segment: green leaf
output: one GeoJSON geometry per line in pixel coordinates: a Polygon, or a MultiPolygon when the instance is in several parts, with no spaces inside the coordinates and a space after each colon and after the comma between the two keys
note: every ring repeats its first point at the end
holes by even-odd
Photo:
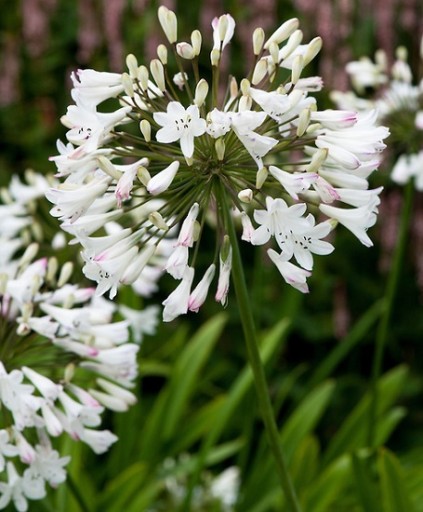
{"type": "Polygon", "coordinates": [[[374,460],[374,456],[363,453],[353,453],[351,456],[353,473],[355,482],[356,495],[363,508],[363,512],[381,512],[381,504],[378,495],[376,468],[372,467],[374,460]]]}
{"type": "MultiPolygon", "coordinates": [[[[370,402],[370,393],[367,393],[349,415],[333,438],[326,452],[324,459],[325,464],[347,452],[356,450],[366,446],[369,426],[368,422],[370,402]]],[[[378,385],[379,399],[377,415],[379,419],[378,423],[377,437],[379,440],[384,430],[383,424],[386,416],[386,412],[396,400],[404,386],[408,372],[406,366],[400,366],[393,369],[380,378],[378,385]]]]}
{"type": "Polygon", "coordinates": [[[342,493],[346,487],[350,484],[351,478],[351,464],[350,459],[346,454],[336,460],[323,471],[315,482],[308,488],[303,500],[303,512],[329,512],[330,506],[342,493]]]}
{"type": "Polygon", "coordinates": [[[404,474],[398,459],[391,452],[382,447],[379,452],[378,463],[378,468],[381,481],[381,490],[383,509],[384,512],[412,512],[414,511],[405,482],[404,474]]]}
{"type": "Polygon", "coordinates": [[[197,378],[213,347],[219,338],[227,318],[225,314],[219,314],[202,326],[189,343],[186,348],[176,362],[169,384],[169,394],[166,409],[166,417],[164,425],[163,435],[165,439],[169,439],[174,433],[181,418],[191,394],[196,388],[197,378]]]}
{"type": "Polygon", "coordinates": [[[302,440],[308,433],[312,431],[328,405],[336,384],[332,381],[327,381],[319,386],[308,394],[290,416],[281,431],[281,440],[284,447],[284,452],[288,462],[291,460],[292,456],[302,440]]]}

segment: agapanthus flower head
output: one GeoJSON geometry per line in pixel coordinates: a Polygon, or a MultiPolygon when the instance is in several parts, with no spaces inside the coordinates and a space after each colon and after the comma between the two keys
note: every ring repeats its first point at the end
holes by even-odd
{"type": "Polygon", "coordinates": [[[95,297],[95,288],[69,283],[72,274],[76,274],[74,264],[69,262],[59,265],[57,258],[40,255],[43,245],[49,245],[34,215],[37,210],[36,200],[45,201],[44,194],[51,185],[44,177],[33,172],[26,172],[27,185],[14,177],[9,188],[1,190],[4,201],[0,206],[7,217],[7,222],[0,225],[0,242],[2,247],[0,265],[0,405],[2,411],[0,423],[0,510],[12,503],[17,511],[28,510],[28,501],[45,498],[48,486],[55,488],[66,480],[66,467],[71,457],[59,454],[61,444],[56,439],[64,435],[86,444],[96,453],[104,453],[118,438],[113,432],[101,428],[102,416],[105,409],[119,412],[126,411],[137,399],[132,391],[138,368],[136,357],[139,346],[130,341],[130,327],[136,330],[135,339],[140,341],[143,333],[154,332],[156,311],[135,312],[127,307],[124,321],[116,321],[117,306],[106,299],[95,297]],[[148,323],[146,330],[139,324],[144,313],[148,323]],[[40,241],[30,243],[36,234],[40,241]]]}
{"type": "Polygon", "coordinates": [[[421,45],[419,69],[414,71],[408,61],[408,53],[405,47],[397,48],[395,58],[392,66],[388,67],[388,58],[381,49],[376,52],[374,62],[368,57],[347,64],[346,71],[350,76],[353,90],[346,93],[338,91],[332,92],[332,98],[340,108],[353,108],[360,111],[375,109],[378,116],[378,122],[390,128],[390,150],[389,154],[393,159],[391,178],[395,182],[402,185],[413,179],[417,190],[423,190],[423,168],[421,164],[423,160],[423,79],[421,72],[423,64],[423,54],[421,45]]]}
{"type": "Polygon", "coordinates": [[[63,183],[47,194],[54,205],[52,212],[83,247],[84,274],[97,283],[97,295],[109,292],[112,298],[120,285],[143,279],[148,273],[165,271],[180,282],[164,303],[164,320],[169,321],[190,310],[197,311],[214,285],[214,298],[225,306],[228,296],[232,263],[232,248],[228,236],[229,219],[242,220],[242,239],[255,245],[269,244],[274,238],[278,252],[272,249],[270,255],[286,282],[304,292],[308,290],[306,280],[311,274],[315,255],[329,254],[335,247],[324,238],[340,222],[368,246],[371,242],[364,231],[373,225],[377,210],[376,192],[361,195],[358,205],[342,189],[362,191],[368,188],[367,176],[377,168],[388,130],[375,125],[375,115],[357,113],[355,109],[320,111],[312,94],[322,88],[321,77],[302,76],[305,68],[321,50],[322,42],[319,36],[305,43],[297,19],[287,20],[268,38],[260,27],[253,32],[252,41],[255,63],[246,78],[223,74],[222,57],[235,33],[235,19],[228,13],[211,20],[213,47],[208,49],[211,68],[201,77],[199,60],[204,38],[198,30],[192,31],[190,43],[179,39],[177,16],[166,7],[159,7],[159,20],[170,47],[160,44],[157,50],[158,58],[141,65],[133,54],[126,58],[128,71],[120,74],[81,69],[73,77],[72,105],[62,120],[67,128],[68,145],[59,142],[60,155],[53,157],[63,183]],[[197,256],[207,229],[206,223],[217,230],[215,258],[205,268],[197,267],[197,256]],[[120,226],[120,236],[109,232],[109,222],[120,226]],[[106,98],[109,106],[107,115],[100,111],[106,98]],[[332,209],[318,208],[329,204],[332,209]],[[114,100],[115,111],[109,111],[114,100]]]}

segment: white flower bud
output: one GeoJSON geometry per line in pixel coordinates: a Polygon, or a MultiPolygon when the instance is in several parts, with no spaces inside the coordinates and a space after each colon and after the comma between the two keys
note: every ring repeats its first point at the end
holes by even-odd
{"type": "Polygon", "coordinates": [[[306,52],[304,56],[304,66],[305,66],[313,60],[315,56],[319,53],[322,47],[322,41],[321,37],[315,37],[309,44],[306,52]]]}
{"type": "Polygon", "coordinates": [[[235,77],[231,77],[230,86],[230,98],[233,99],[237,96],[239,91],[237,82],[235,77]]]}
{"type": "Polygon", "coordinates": [[[150,142],[151,140],[151,125],[149,121],[145,119],[143,119],[140,123],[140,130],[146,142],[150,142]]]}
{"type": "Polygon", "coordinates": [[[240,98],[239,105],[239,110],[240,112],[244,111],[248,111],[251,110],[252,104],[252,98],[249,96],[243,96],[240,98]]]}
{"type": "Polygon", "coordinates": [[[259,84],[264,78],[266,75],[268,71],[268,64],[266,59],[260,59],[256,64],[253,73],[252,80],[252,84],[255,85],[259,84]]]}
{"type": "Polygon", "coordinates": [[[201,50],[202,40],[202,36],[199,30],[194,30],[191,35],[191,43],[193,48],[194,54],[194,56],[198,56],[201,50]]]}
{"type": "Polygon", "coordinates": [[[276,66],[279,62],[279,49],[278,45],[274,42],[272,42],[269,46],[268,50],[272,60],[275,64],[276,66]]]}
{"type": "Polygon", "coordinates": [[[65,367],[64,376],[64,381],[67,383],[69,383],[73,378],[75,371],[75,365],[74,363],[70,363],[65,367]]]}
{"type": "Polygon", "coordinates": [[[264,46],[265,49],[268,49],[271,43],[275,42],[278,45],[285,40],[298,28],[299,24],[299,20],[297,18],[293,18],[288,20],[281,25],[270,37],[267,41],[264,46]]]}
{"type": "Polygon", "coordinates": [[[219,66],[218,65],[218,64],[220,60],[221,51],[217,49],[213,49],[210,54],[211,63],[213,67],[219,66]]]}
{"type": "Polygon", "coordinates": [[[97,161],[100,168],[100,169],[108,175],[117,180],[119,180],[122,174],[122,173],[115,168],[108,158],[102,155],[101,155],[97,157],[97,161]]]}
{"type": "Polygon", "coordinates": [[[257,189],[261,189],[268,176],[268,171],[266,167],[263,167],[257,172],[256,177],[256,187],[257,189]]]}
{"type": "Polygon", "coordinates": [[[289,39],[285,46],[280,50],[279,55],[279,62],[282,60],[286,59],[301,43],[303,38],[303,32],[300,30],[296,30],[289,38],[289,39]]]}
{"type": "Polygon", "coordinates": [[[153,59],[150,64],[150,71],[158,87],[162,92],[166,90],[164,71],[163,64],[157,59],[153,59]]]}
{"type": "Polygon", "coordinates": [[[141,183],[146,187],[151,179],[151,176],[149,172],[145,167],[141,166],[138,170],[137,172],[137,176],[141,183]]]}
{"type": "Polygon", "coordinates": [[[0,296],[4,295],[6,291],[8,279],[8,275],[4,273],[0,273],[0,296]]]}
{"type": "Polygon", "coordinates": [[[166,231],[170,228],[169,227],[164,220],[162,216],[159,212],[155,211],[156,212],[151,212],[148,217],[149,221],[160,230],[166,231]]]}
{"type": "Polygon", "coordinates": [[[57,270],[58,270],[58,262],[57,258],[53,256],[49,258],[47,266],[46,279],[49,282],[54,282],[57,270]]]}
{"type": "Polygon", "coordinates": [[[251,189],[247,188],[248,189],[241,190],[238,194],[238,198],[239,198],[241,202],[247,203],[247,204],[251,202],[253,198],[253,192],[251,189]]]}
{"type": "Polygon", "coordinates": [[[200,107],[203,105],[206,98],[209,90],[209,86],[206,80],[205,79],[201,79],[198,83],[196,87],[194,100],[194,104],[200,107]]]}
{"type": "Polygon", "coordinates": [[[310,162],[307,166],[305,170],[306,172],[310,173],[314,173],[318,171],[323,163],[324,163],[327,157],[328,153],[328,149],[324,148],[325,149],[318,149],[313,155],[310,162]]]}
{"type": "Polygon", "coordinates": [[[148,192],[153,195],[157,195],[164,191],[168,189],[172,182],[178,170],[180,165],[179,161],[173,161],[168,167],[161,171],[149,180],[147,187],[148,192]]]}
{"type": "Polygon", "coordinates": [[[304,67],[304,63],[302,55],[296,55],[294,59],[293,59],[291,75],[291,81],[293,85],[296,85],[298,81],[300,78],[302,71],[304,67]]]}
{"type": "Polygon", "coordinates": [[[126,64],[129,71],[129,73],[132,78],[136,78],[138,73],[138,62],[136,58],[133,54],[128,54],[126,58],[126,64]]]}
{"type": "Polygon", "coordinates": [[[168,51],[166,46],[162,44],[160,44],[157,48],[157,53],[158,57],[164,66],[167,65],[168,59],[168,51]]]}
{"type": "Polygon", "coordinates": [[[225,152],[225,144],[222,138],[218,138],[215,142],[215,148],[218,160],[221,161],[223,161],[225,152]]]}
{"type": "Polygon", "coordinates": [[[33,260],[37,253],[39,248],[39,244],[37,243],[31,243],[27,248],[21,258],[19,262],[19,267],[23,267],[28,265],[33,260]]]}
{"type": "Polygon", "coordinates": [[[184,72],[179,72],[173,76],[173,82],[177,85],[180,90],[183,90],[184,87],[186,82],[187,82],[188,78],[187,74],[184,72]]]}
{"type": "Polygon", "coordinates": [[[184,59],[188,60],[192,60],[195,56],[193,48],[190,43],[184,42],[180,42],[182,43],[177,43],[176,48],[178,55],[184,59]]]}
{"type": "Polygon", "coordinates": [[[148,89],[149,72],[146,66],[142,65],[138,68],[138,79],[140,83],[142,91],[147,91],[148,89]]]}
{"type": "Polygon", "coordinates": [[[301,137],[305,132],[309,124],[310,120],[311,113],[309,108],[306,108],[301,111],[298,118],[298,123],[296,133],[297,137],[301,137]]]}
{"type": "Polygon", "coordinates": [[[34,222],[30,225],[30,229],[32,233],[34,238],[37,242],[41,242],[43,240],[44,234],[43,229],[39,222],[35,221],[32,221],[34,222]]]}
{"type": "Polygon", "coordinates": [[[250,91],[250,83],[248,79],[245,78],[241,80],[240,87],[241,91],[243,95],[249,95],[250,91]]]}
{"type": "Polygon", "coordinates": [[[133,83],[132,79],[128,73],[123,73],[122,76],[122,83],[124,87],[124,90],[127,95],[132,98],[134,96],[134,92],[133,83]]]}
{"type": "Polygon", "coordinates": [[[253,35],[253,49],[254,55],[258,56],[262,50],[263,48],[264,41],[265,35],[264,30],[260,27],[259,27],[254,30],[253,35]]]}
{"type": "Polygon", "coordinates": [[[160,6],[158,10],[158,15],[159,21],[164,32],[170,44],[176,43],[177,37],[177,19],[175,13],[164,6],[160,6]]]}
{"type": "Polygon", "coordinates": [[[199,308],[203,305],[207,297],[208,291],[211,283],[214,277],[216,268],[214,264],[210,265],[205,274],[194,290],[191,292],[188,303],[188,309],[194,312],[198,312],[199,308]]]}
{"type": "Polygon", "coordinates": [[[57,285],[59,288],[65,285],[68,281],[71,276],[73,271],[73,267],[74,267],[72,262],[68,261],[62,266],[57,285]]]}

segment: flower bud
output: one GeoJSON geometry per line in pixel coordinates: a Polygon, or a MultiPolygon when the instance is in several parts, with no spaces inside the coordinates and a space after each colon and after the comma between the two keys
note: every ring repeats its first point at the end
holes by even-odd
{"type": "Polygon", "coordinates": [[[188,309],[194,312],[198,312],[199,308],[203,305],[207,297],[208,291],[211,283],[214,277],[216,268],[214,264],[210,265],[205,274],[201,280],[195,288],[190,295],[188,303],[188,309]]]}
{"type": "Polygon", "coordinates": [[[320,51],[322,47],[322,41],[321,37],[315,37],[308,45],[308,47],[304,55],[304,66],[305,66],[314,59],[314,58],[320,51]]]}
{"type": "Polygon", "coordinates": [[[131,78],[136,78],[138,73],[138,62],[136,58],[133,54],[128,54],[126,58],[126,64],[128,68],[131,78]]]}
{"type": "Polygon", "coordinates": [[[264,78],[266,75],[268,71],[268,64],[266,60],[267,59],[260,59],[256,64],[253,73],[252,80],[252,84],[255,85],[259,84],[264,78]]]}
{"type": "Polygon", "coordinates": [[[58,270],[58,260],[54,256],[49,258],[47,266],[46,279],[49,283],[54,283],[57,270],[58,270]]]}
{"type": "Polygon", "coordinates": [[[69,383],[73,378],[75,371],[75,365],[74,363],[70,363],[65,367],[64,376],[64,381],[67,383],[69,383]]]}
{"type": "Polygon", "coordinates": [[[159,229],[164,231],[168,231],[169,227],[164,220],[162,216],[158,211],[154,211],[149,214],[148,218],[151,223],[159,229]]]}
{"type": "Polygon", "coordinates": [[[157,59],[153,59],[150,64],[150,71],[158,87],[162,92],[166,90],[165,80],[164,73],[164,69],[162,63],[157,59]]]}
{"type": "Polygon", "coordinates": [[[258,56],[262,50],[263,48],[264,41],[265,35],[264,30],[260,27],[259,27],[254,30],[253,35],[253,49],[254,55],[258,56]]]}
{"type": "Polygon", "coordinates": [[[257,172],[256,177],[256,187],[257,189],[261,189],[268,176],[268,171],[266,167],[263,167],[257,172]]]}
{"type": "Polygon", "coordinates": [[[218,160],[221,161],[223,161],[225,152],[225,144],[222,138],[218,138],[215,142],[215,148],[218,160]]]}
{"type": "Polygon", "coordinates": [[[7,274],[5,273],[0,273],[0,296],[4,295],[6,291],[8,279],[9,279],[7,274]]]}
{"type": "Polygon", "coordinates": [[[301,44],[303,36],[303,34],[301,30],[296,30],[289,38],[289,39],[285,46],[280,50],[279,55],[279,63],[280,61],[285,59],[301,44]]]}
{"type": "Polygon", "coordinates": [[[31,263],[37,253],[39,248],[39,244],[37,243],[31,243],[26,249],[19,262],[19,267],[24,267],[31,263]]]}
{"type": "Polygon", "coordinates": [[[292,85],[296,85],[298,81],[300,78],[302,71],[304,67],[304,64],[302,55],[296,55],[293,60],[292,64],[291,79],[292,85]]]}
{"type": "Polygon", "coordinates": [[[122,76],[122,85],[124,86],[124,90],[127,95],[132,98],[134,96],[134,92],[133,83],[132,79],[128,73],[123,73],[122,76]]]}
{"type": "Polygon", "coordinates": [[[195,106],[196,104],[199,108],[203,105],[206,98],[209,90],[209,86],[206,80],[205,79],[201,79],[198,83],[196,87],[194,100],[195,106]]]}
{"type": "Polygon", "coordinates": [[[177,37],[177,19],[175,13],[164,6],[160,6],[158,10],[158,15],[159,21],[164,32],[170,44],[176,43],[177,37]]]}
{"type": "Polygon", "coordinates": [[[184,59],[188,60],[192,60],[195,56],[193,48],[190,43],[184,42],[180,42],[182,43],[177,43],[176,48],[178,55],[184,59]]]}
{"type": "Polygon", "coordinates": [[[151,176],[149,172],[145,167],[141,166],[137,171],[137,176],[141,183],[146,187],[151,179],[151,176]]]}
{"type": "Polygon", "coordinates": [[[198,56],[201,50],[202,40],[202,36],[199,30],[194,30],[191,35],[191,44],[193,48],[194,56],[198,56]]]}
{"type": "Polygon", "coordinates": [[[216,49],[213,49],[210,54],[211,63],[213,67],[217,67],[220,60],[220,56],[221,54],[220,50],[216,49]]]}
{"type": "Polygon", "coordinates": [[[97,161],[100,168],[100,169],[108,175],[117,180],[119,180],[122,174],[122,173],[115,168],[108,158],[102,155],[101,155],[97,157],[97,161]]]}
{"type": "Polygon", "coordinates": [[[253,198],[253,192],[251,189],[247,188],[247,189],[242,190],[238,193],[238,197],[241,202],[247,203],[247,204],[251,202],[253,198]]]}
{"type": "Polygon", "coordinates": [[[168,51],[166,46],[162,44],[160,44],[157,48],[157,54],[159,59],[165,67],[166,64],[167,66],[168,58],[168,51]]]}
{"type": "Polygon", "coordinates": [[[230,86],[230,98],[233,99],[237,96],[239,91],[237,82],[235,77],[231,77],[230,86]]]}
{"type": "Polygon", "coordinates": [[[306,108],[301,111],[298,118],[298,123],[296,133],[297,137],[301,137],[305,132],[309,124],[310,120],[311,113],[309,108],[306,108]]]}
{"type": "Polygon", "coordinates": [[[34,238],[37,242],[41,242],[43,240],[44,234],[43,229],[39,222],[37,221],[32,221],[34,222],[30,225],[30,229],[32,233],[34,238]]]}
{"type": "Polygon", "coordinates": [[[306,168],[305,171],[309,173],[314,173],[318,171],[326,159],[328,154],[328,149],[324,148],[326,149],[318,149],[313,155],[310,162],[306,168]]]}
{"type": "Polygon", "coordinates": [[[270,37],[263,47],[266,49],[268,49],[271,43],[275,42],[278,45],[285,40],[298,28],[299,24],[299,20],[297,18],[293,18],[288,20],[281,25],[270,37]]]}
{"type": "Polygon", "coordinates": [[[240,98],[239,105],[239,111],[247,111],[251,110],[252,104],[252,98],[249,96],[243,96],[240,98]]]}
{"type": "Polygon", "coordinates": [[[140,123],[140,130],[146,142],[150,142],[151,140],[151,125],[149,121],[145,119],[143,119],[140,123]]]}
{"type": "Polygon", "coordinates": [[[168,189],[172,182],[178,170],[180,165],[179,161],[173,161],[170,165],[150,179],[146,187],[149,193],[153,195],[157,195],[164,191],[168,189]]]}
{"type": "Polygon", "coordinates": [[[68,261],[62,266],[58,280],[57,286],[59,287],[59,288],[63,286],[67,283],[73,272],[73,267],[74,267],[72,262],[68,261]]]}
{"type": "Polygon", "coordinates": [[[138,79],[140,83],[142,91],[147,91],[148,89],[149,72],[146,66],[142,65],[138,68],[138,79]]]}
{"type": "Polygon", "coordinates": [[[244,78],[242,80],[240,84],[240,88],[243,95],[249,95],[250,91],[250,83],[248,79],[244,78]]]}
{"type": "Polygon", "coordinates": [[[279,49],[278,45],[274,42],[272,42],[269,46],[269,53],[273,62],[274,62],[276,66],[279,62],[279,49]]]}

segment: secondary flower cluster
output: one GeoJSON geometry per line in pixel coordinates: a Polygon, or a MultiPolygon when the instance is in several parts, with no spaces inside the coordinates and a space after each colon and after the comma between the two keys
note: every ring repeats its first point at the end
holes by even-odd
{"type": "Polygon", "coordinates": [[[170,46],[158,45],[157,56],[148,66],[139,65],[135,56],[127,56],[128,72],[121,74],[83,70],[73,73],[72,104],[61,120],[67,128],[67,145],[58,142],[59,155],[52,158],[64,183],[47,194],[54,207],[51,211],[82,246],[85,276],[97,282],[98,295],[109,291],[113,298],[119,285],[136,282],[147,272],[164,270],[181,282],[164,302],[163,319],[169,321],[180,315],[201,308],[219,266],[215,299],[225,305],[228,293],[234,240],[229,238],[229,223],[242,223],[242,239],[254,245],[263,245],[275,238],[277,248],[266,251],[286,281],[303,292],[308,291],[307,278],[311,275],[314,254],[327,255],[335,248],[324,239],[339,222],[348,228],[367,246],[373,245],[366,232],[376,221],[380,189],[368,190],[367,177],[378,167],[388,129],[375,126],[376,112],[360,114],[350,110],[319,110],[312,93],[322,88],[321,77],[301,77],[303,70],[319,52],[322,43],[319,36],[304,45],[298,19],[287,20],[268,39],[260,27],[252,35],[255,64],[248,77],[240,80],[223,76],[221,64],[222,53],[233,37],[236,22],[228,13],[212,21],[213,47],[210,54],[211,72],[204,79],[200,75],[199,57],[202,46],[202,34],[197,30],[192,31],[190,42],[178,41],[176,14],[164,7],[158,9],[159,20],[170,46]],[[202,236],[211,226],[217,231],[215,258],[193,288],[194,274],[202,236]],[[114,229],[107,227],[113,219],[114,229]]]}
{"type": "Polygon", "coordinates": [[[128,321],[114,321],[113,317],[117,307],[105,299],[94,297],[95,288],[83,288],[68,282],[74,269],[70,261],[60,266],[56,258],[37,257],[40,247],[38,243],[32,242],[34,235],[41,237],[42,233],[32,214],[36,207],[36,200],[51,186],[42,175],[28,173],[28,186],[15,177],[8,189],[1,191],[6,203],[0,205],[1,222],[0,227],[0,390],[0,405],[2,412],[0,424],[0,510],[12,502],[17,510],[24,511],[29,507],[27,501],[45,498],[47,484],[54,488],[65,481],[68,456],[61,456],[55,447],[57,437],[67,433],[73,440],[85,442],[96,453],[104,453],[117,438],[111,431],[99,429],[105,408],[115,411],[124,411],[137,400],[130,390],[138,370],[136,359],[138,344],[129,343],[128,321]]]}
{"type": "MultiPolygon", "coordinates": [[[[337,91],[332,93],[333,100],[342,108],[353,108],[359,110],[377,109],[380,123],[388,126],[391,134],[390,139],[390,145],[395,162],[392,170],[391,179],[397,183],[406,184],[410,179],[414,179],[415,187],[419,190],[423,190],[423,76],[414,75],[408,61],[407,50],[403,47],[398,47],[396,54],[396,59],[390,69],[387,63],[387,57],[381,49],[376,52],[374,63],[370,58],[364,57],[347,65],[346,69],[350,76],[354,90],[344,93],[337,91]]],[[[420,74],[423,64],[423,39],[422,37],[420,52],[420,74]]]]}

